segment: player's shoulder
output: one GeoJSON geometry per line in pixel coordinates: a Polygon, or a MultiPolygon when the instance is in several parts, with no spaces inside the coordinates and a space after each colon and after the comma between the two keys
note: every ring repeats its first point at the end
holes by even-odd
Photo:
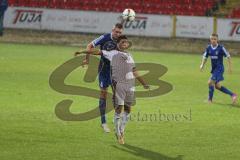
{"type": "MultiPolygon", "coordinates": [[[[93,39],[93,44],[96,46],[104,42],[109,40],[109,35],[108,34],[104,34],[102,35],[101,35],[97,38],[94,40],[93,39]]],[[[110,36],[111,36],[111,35],[110,34],[110,36]]]]}
{"type": "Polygon", "coordinates": [[[111,50],[109,51],[107,50],[103,50],[101,51],[103,55],[112,55],[113,56],[119,53],[119,51],[117,50],[111,50]]]}
{"type": "Polygon", "coordinates": [[[97,39],[104,39],[108,37],[108,34],[102,34],[104,35],[100,35],[97,39]]]}
{"type": "Polygon", "coordinates": [[[120,54],[128,56],[129,54],[129,53],[121,51],[118,51],[119,53],[120,54]]]}
{"type": "Polygon", "coordinates": [[[123,54],[121,55],[127,59],[131,58],[132,60],[133,58],[133,57],[131,53],[127,52],[123,52],[119,51],[119,54],[123,54]]]}
{"type": "Polygon", "coordinates": [[[211,44],[207,44],[206,49],[211,49],[211,44]]]}
{"type": "Polygon", "coordinates": [[[218,46],[219,48],[224,49],[225,48],[223,44],[219,44],[218,46]]]}
{"type": "Polygon", "coordinates": [[[218,49],[223,51],[226,52],[227,52],[226,49],[223,44],[218,44],[218,49]]]}
{"type": "Polygon", "coordinates": [[[103,41],[107,41],[111,40],[111,33],[107,33],[102,35],[98,38],[101,39],[103,41]]]}
{"type": "Polygon", "coordinates": [[[107,39],[111,38],[111,33],[105,33],[107,34],[103,34],[102,37],[107,38],[109,38],[107,39]]]}

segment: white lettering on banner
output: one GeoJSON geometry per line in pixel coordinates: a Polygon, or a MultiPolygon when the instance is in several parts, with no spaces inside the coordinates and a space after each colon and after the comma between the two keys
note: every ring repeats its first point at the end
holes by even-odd
{"type": "Polygon", "coordinates": [[[45,16],[43,19],[43,25],[42,27],[47,30],[67,31],[74,32],[98,33],[105,33],[111,31],[113,25],[111,21],[112,17],[111,18],[111,14],[103,13],[103,15],[96,14],[96,12],[73,11],[63,10],[51,10],[49,9],[45,11],[45,16]]]}
{"type": "MultiPolygon", "coordinates": [[[[57,26],[53,26],[53,28],[48,28],[50,27],[46,26],[47,29],[57,29],[65,31],[71,31],[72,28],[85,29],[94,29],[98,28],[99,22],[100,24],[100,19],[97,17],[89,18],[91,17],[84,17],[80,15],[73,16],[71,15],[62,15],[48,14],[45,22],[48,24],[53,24],[54,23],[59,25],[57,26]]],[[[50,26],[52,25],[48,25],[50,26]]]]}
{"type": "Polygon", "coordinates": [[[213,18],[199,17],[181,16],[177,16],[176,31],[176,36],[179,37],[199,38],[209,38],[209,36],[213,31],[213,18]]]}

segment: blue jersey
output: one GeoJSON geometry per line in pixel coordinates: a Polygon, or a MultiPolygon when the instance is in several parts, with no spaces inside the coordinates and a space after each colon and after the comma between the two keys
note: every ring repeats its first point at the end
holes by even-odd
{"type": "Polygon", "coordinates": [[[219,72],[223,73],[224,71],[223,57],[230,57],[230,55],[224,47],[225,46],[219,45],[218,45],[215,47],[211,46],[213,45],[208,45],[208,46],[205,51],[203,57],[206,58],[210,57],[211,59],[211,64],[212,70],[211,68],[211,73],[218,72],[219,72]]]}
{"type": "MultiPolygon", "coordinates": [[[[100,49],[103,50],[109,51],[114,50],[117,48],[117,44],[115,40],[112,38],[112,34],[110,33],[106,34],[105,34],[94,40],[92,43],[94,47],[99,46],[100,46],[100,49]]],[[[110,63],[108,59],[107,59],[103,56],[101,56],[99,67],[99,73],[102,72],[110,72],[110,63]]]]}
{"type": "Polygon", "coordinates": [[[7,8],[8,6],[8,1],[6,0],[0,0],[0,11],[2,15],[3,13],[7,8]]]}
{"type": "MultiPolygon", "coordinates": [[[[110,71],[111,69],[110,65],[110,61],[107,59],[102,55],[101,56],[101,57],[98,70],[99,74],[99,80],[100,86],[101,88],[105,88],[111,85],[110,71]]],[[[112,34],[110,33],[109,33],[101,36],[93,41],[92,40],[93,47],[100,46],[100,49],[103,50],[109,51],[117,49],[117,41],[112,38],[112,34]]]]}
{"type": "Polygon", "coordinates": [[[0,0],[0,6],[8,6],[8,0],[0,0]]]}

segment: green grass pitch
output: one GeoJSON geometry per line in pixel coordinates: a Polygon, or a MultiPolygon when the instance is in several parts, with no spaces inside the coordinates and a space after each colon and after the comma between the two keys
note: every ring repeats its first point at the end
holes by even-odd
{"type": "MultiPolygon", "coordinates": [[[[0,160],[38,160],[42,159],[47,160],[91,160],[95,159],[100,160],[114,159],[135,160],[171,160],[175,159],[192,160],[215,160],[235,160],[240,159],[239,149],[240,145],[240,117],[240,105],[232,106],[230,97],[215,90],[214,104],[210,105],[204,102],[207,98],[208,92],[207,81],[209,77],[209,63],[202,74],[199,70],[199,66],[201,58],[200,54],[191,55],[178,53],[161,53],[137,51],[132,51],[136,62],[145,62],[158,63],[168,67],[168,72],[160,78],[172,84],[175,88],[169,93],[162,96],[151,98],[143,98],[137,99],[137,105],[133,107],[133,114],[141,113],[147,115],[160,112],[167,114],[180,114],[190,116],[191,109],[191,119],[187,119],[179,121],[169,121],[165,120],[159,121],[131,120],[128,124],[126,130],[126,145],[118,145],[113,134],[113,111],[107,114],[107,119],[112,131],[110,134],[105,134],[100,127],[100,122],[99,118],[83,122],[68,122],[58,119],[54,113],[55,105],[60,101],[67,98],[75,100],[71,109],[74,113],[84,112],[90,110],[92,106],[97,106],[98,102],[97,99],[60,94],[49,87],[49,77],[54,69],[66,61],[72,58],[72,53],[78,49],[74,47],[30,45],[10,44],[1,44],[0,45],[0,96],[0,160]]],[[[225,73],[225,78],[224,85],[235,92],[240,93],[239,75],[240,71],[240,59],[233,56],[233,73],[229,74],[225,73]]],[[[97,81],[89,84],[81,80],[86,69],[78,68],[66,79],[66,83],[70,83],[74,85],[88,85],[93,88],[98,88],[97,81]]]]}

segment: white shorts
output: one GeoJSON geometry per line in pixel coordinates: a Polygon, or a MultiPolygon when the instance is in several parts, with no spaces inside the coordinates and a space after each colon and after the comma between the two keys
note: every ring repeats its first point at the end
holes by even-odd
{"type": "Polygon", "coordinates": [[[120,105],[124,106],[123,105],[131,106],[135,100],[135,96],[134,93],[135,89],[134,86],[130,85],[131,84],[121,83],[117,83],[117,85],[116,83],[114,87],[113,85],[114,94],[113,97],[114,105],[115,107],[120,105]]]}

